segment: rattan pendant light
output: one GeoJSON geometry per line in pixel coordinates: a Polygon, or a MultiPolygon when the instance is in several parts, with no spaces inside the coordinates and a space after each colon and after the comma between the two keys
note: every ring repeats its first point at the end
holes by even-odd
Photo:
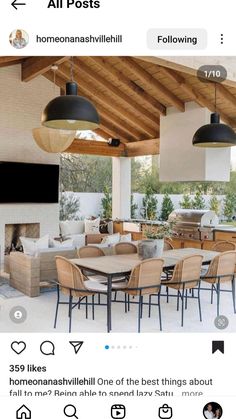
{"type": "Polygon", "coordinates": [[[45,126],[49,128],[67,130],[95,130],[99,124],[99,115],[94,105],[90,101],[83,97],[78,95],[78,85],[73,79],[73,59],[71,59],[71,81],[66,83],[66,95],[57,97],[48,103],[43,112],[41,120],[43,126],[45,126]]]}
{"type": "Polygon", "coordinates": [[[66,130],[66,131],[47,128],[48,127],[41,127],[33,129],[33,137],[37,145],[43,150],[49,153],[60,153],[64,151],[71,145],[74,140],[76,136],[76,131],[70,131],[66,130]]]}
{"type": "MultiPolygon", "coordinates": [[[[225,124],[220,123],[220,117],[219,113],[215,112],[211,114],[211,119],[210,124],[205,125],[199,128],[194,134],[192,142],[193,146],[210,148],[231,147],[236,145],[236,134],[233,129],[229,126],[225,124]]],[[[216,108],[216,82],[215,84],[215,110],[216,108]]]]}

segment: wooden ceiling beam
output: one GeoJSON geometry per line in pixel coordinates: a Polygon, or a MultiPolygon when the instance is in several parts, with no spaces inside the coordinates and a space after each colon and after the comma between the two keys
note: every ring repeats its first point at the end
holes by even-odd
{"type": "Polygon", "coordinates": [[[178,109],[182,112],[184,112],[185,108],[185,106],[184,102],[180,99],[168,89],[148,72],[132,58],[126,57],[119,57],[119,59],[124,66],[141,80],[147,83],[154,89],[155,89],[157,95],[161,94],[168,102],[169,103],[178,109]]]}
{"type": "MultiPolygon", "coordinates": [[[[87,96],[87,94],[92,98],[93,98],[99,103],[109,109],[109,112],[115,113],[126,120],[128,124],[132,125],[146,135],[153,138],[158,135],[158,128],[156,131],[148,126],[136,116],[134,114],[118,105],[114,102],[109,94],[102,93],[97,90],[95,85],[80,76],[80,77],[76,74],[74,78],[79,85],[79,91],[81,89],[87,96]]],[[[68,79],[70,73],[65,66],[60,66],[57,73],[61,76],[68,79]]]]}
{"type": "Polygon", "coordinates": [[[135,143],[121,144],[117,147],[113,147],[109,145],[105,142],[100,141],[77,139],[75,139],[69,148],[64,152],[66,153],[81,154],[102,156],[111,157],[133,157],[151,155],[155,155],[159,154],[159,139],[154,139],[137,142],[135,143]]]}
{"type": "Polygon", "coordinates": [[[71,145],[65,152],[66,153],[93,155],[111,157],[120,157],[125,156],[124,149],[124,145],[120,143],[119,147],[112,147],[105,142],[100,141],[88,140],[75,139],[71,145]]]}
{"type": "MultiPolygon", "coordinates": [[[[159,67],[161,68],[161,72],[167,76],[168,76],[178,84],[193,100],[201,106],[204,107],[208,108],[211,112],[217,112],[219,113],[222,120],[229,125],[233,127],[235,127],[236,125],[236,121],[230,118],[223,112],[213,103],[205,96],[201,93],[200,93],[195,89],[186,81],[184,77],[175,71],[165,67],[159,67]]],[[[211,84],[212,86],[212,83],[208,83],[211,84]]]]}
{"type": "Polygon", "coordinates": [[[24,56],[6,56],[4,57],[0,57],[0,67],[6,67],[22,63],[23,59],[28,58],[24,56]]]}
{"type": "Polygon", "coordinates": [[[150,112],[144,107],[138,104],[136,100],[132,99],[130,96],[124,93],[105,78],[98,73],[93,71],[90,67],[85,64],[78,58],[74,58],[74,64],[78,69],[80,75],[81,71],[87,79],[88,76],[91,79],[103,88],[104,88],[113,95],[127,105],[134,109],[135,112],[140,114],[141,117],[144,117],[150,121],[155,126],[159,126],[157,117],[150,112]]]}
{"type": "Polygon", "coordinates": [[[236,107],[236,98],[223,84],[219,83],[217,85],[217,97],[218,95],[218,94],[224,99],[228,102],[235,107],[236,107]]]}
{"type": "Polygon", "coordinates": [[[99,66],[102,70],[126,87],[130,90],[130,92],[134,94],[145,101],[148,105],[152,106],[155,111],[164,116],[166,115],[166,107],[148,93],[144,89],[124,75],[123,73],[110,64],[102,57],[89,57],[89,59],[99,66]]]}
{"type": "Polygon", "coordinates": [[[156,155],[160,154],[160,144],[159,139],[149,139],[151,140],[140,141],[138,142],[125,144],[125,155],[128,157],[147,156],[152,155],[156,155]]]}
{"type": "Polygon", "coordinates": [[[22,66],[22,81],[27,82],[35,78],[36,77],[45,73],[51,69],[52,65],[59,65],[68,60],[71,57],[60,57],[56,56],[54,57],[31,57],[23,61],[22,66]]]}
{"type": "Polygon", "coordinates": [[[128,140],[126,134],[123,130],[119,129],[119,130],[115,127],[108,121],[103,117],[100,116],[100,121],[99,126],[101,129],[109,134],[111,138],[119,138],[122,143],[126,143],[128,140]]]}
{"type": "Polygon", "coordinates": [[[140,134],[136,130],[131,127],[124,121],[107,111],[102,107],[100,106],[96,106],[99,114],[104,120],[106,120],[117,127],[118,127],[118,131],[120,129],[124,132],[126,133],[127,138],[131,141],[139,141],[140,139],[140,134]]]}

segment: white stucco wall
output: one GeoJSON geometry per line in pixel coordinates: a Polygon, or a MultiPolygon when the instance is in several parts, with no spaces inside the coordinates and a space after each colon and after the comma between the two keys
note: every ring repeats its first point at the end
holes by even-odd
{"type": "MultiPolygon", "coordinates": [[[[58,93],[57,89],[55,93],[53,84],[43,77],[39,77],[27,83],[21,82],[21,66],[17,65],[0,69],[0,161],[25,162],[51,164],[59,164],[59,156],[55,154],[50,154],[43,151],[36,145],[32,136],[32,129],[36,127],[40,126],[40,118],[43,109],[46,105],[58,93]]],[[[3,255],[5,236],[5,224],[18,223],[40,223],[40,236],[48,233],[53,236],[58,235],[59,208],[58,204],[0,204],[0,244],[3,255]]],[[[25,185],[19,185],[22,189],[25,185]]],[[[4,182],[3,178],[0,182],[4,182]]]]}

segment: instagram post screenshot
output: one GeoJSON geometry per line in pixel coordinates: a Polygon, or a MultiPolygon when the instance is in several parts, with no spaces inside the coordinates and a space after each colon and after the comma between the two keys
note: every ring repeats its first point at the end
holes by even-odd
{"type": "Polygon", "coordinates": [[[7,419],[89,419],[93,417],[100,419],[190,419],[232,419],[235,411],[236,291],[236,60],[234,19],[236,8],[233,4],[212,11],[212,4],[191,4],[185,0],[163,4],[156,1],[106,0],[10,0],[0,5],[0,187],[0,416],[7,419]]]}

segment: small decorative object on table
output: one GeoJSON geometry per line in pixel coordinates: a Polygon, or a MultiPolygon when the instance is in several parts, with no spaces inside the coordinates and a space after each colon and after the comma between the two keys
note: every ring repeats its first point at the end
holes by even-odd
{"type": "Polygon", "coordinates": [[[141,259],[153,258],[157,258],[162,256],[164,245],[164,238],[170,238],[172,234],[172,229],[169,223],[165,222],[154,226],[153,224],[145,226],[144,234],[146,238],[139,243],[138,248],[138,254],[141,259]]]}

